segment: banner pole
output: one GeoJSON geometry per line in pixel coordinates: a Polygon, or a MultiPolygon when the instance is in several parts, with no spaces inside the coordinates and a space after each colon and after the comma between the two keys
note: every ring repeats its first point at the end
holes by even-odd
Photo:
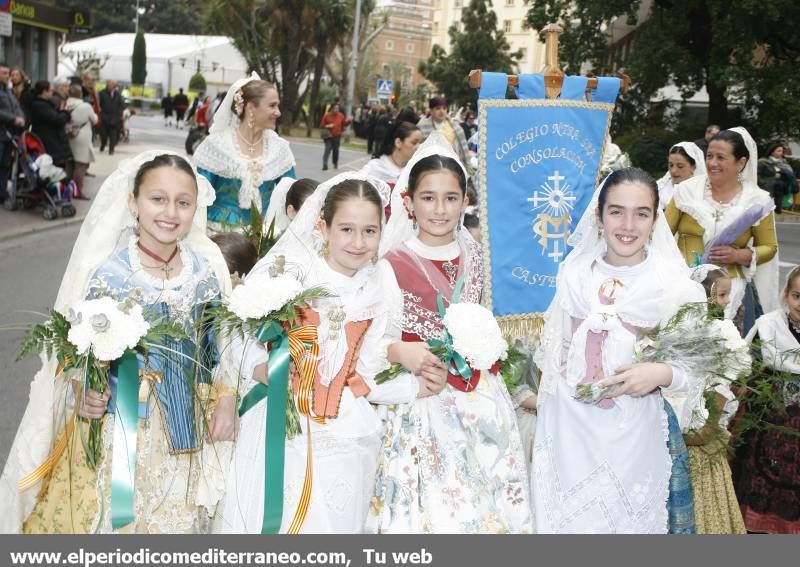
{"type": "Polygon", "coordinates": [[[545,65],[543,69],[543,73],[545,82],[545,90],[547,98],[553,99],[558,98],[561,92],[563,82],[564,74],[559,65],[559,57],[558,53],[559,45],[559,34],[564,30],[559,24],[551,23],[544,27],[541,32],[545,34],[545,65]]]}

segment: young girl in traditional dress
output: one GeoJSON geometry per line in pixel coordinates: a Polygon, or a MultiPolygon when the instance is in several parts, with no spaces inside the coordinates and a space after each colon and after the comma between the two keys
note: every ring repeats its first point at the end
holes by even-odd
{"type": "MultiPolygon", "coordinates": [[[[448,373],[448,386],[438,395],[390,407],[367,530],[382,533],[524,533],[532,530],[526,467],[512,403],[505,385],[497,372],[474,372],[470,382],[448,373]]],[[[442,295],[445,307],[450,304],[459,281],[464,283],[458,301],[480,303],[483,285],[482,261],[479,246],[461,225],[465,202],[466,174],[446,141],[433,134],[408,164],[396,186],[385,246],[404,298],[403,342],[390,348],[389,358],[417,374],[431,355],[422,341],[441,338],[443,323],[437,308],[437,296],[442,295]],[[399,195],[407,191],[403,204],[399,195]]]]}
{"type": "Polygon", "coordinates": [[[586,211],[569,243],[575,248],[559,268],[556,296],[548,310],[536,361],[543,374],[538,394],[538,418],[531,477],[537,533],[668,533],[674,520],[668,508],[673,474],[669,418],[660,390],[687,390],[691,376],[677,359],[669,364],[656,363],[632,364],[638,328],[653,328],[670,317],[682,303],[706,301],[701,286],[688,278],[681,256],[659,210],[656,182],[640,169],[622,169],[608,176],[586,211]],[[591,404],[575,399],[577,385],[596,382],[602,387],[619,384],[612,396],[591,404]]]}
{"type": "MultiPolygon", "coordinates": [[[[788,275],[783,294],[783,307],[759,317],[747,338],[759,345],[763,365],[777,373],[784,373],[774,391],[782,400],[778,407],[768,408],[764,417],[768,427],[748,433],[739,446],[734,464],[734,482],[747,530],[752,532],[800,534],[800,411],[800,302],[800,266],[795,266],[788,275]]],[[[743,403],[749,403],[745,396],[743,403]]]]}
{"type": "MultiPolygon", "coordinates": [[[[694,394],[685,397],[676,407],[680,409],[679,420],[688,450],[696,530],[700,534],[746,533],[733,486],[728,459],[728,423],[737,410],[738,402],[731,389],[730,377],[712,376],[705,383],[701,383],[694,394]]],[[[691,279],[702,284],[710,304],[709,310],[722,320],[725,308],[729,305],[732,283],[731,278],[724,269],[710,264],[705,264],[692,269],[691,279]]],[[[720,323],[729,326],[733,334],[738,333],[731,320],[725,320],[720,323]]],[[[743,363],[749,365],[749,358],[743,363]]],[[[667,394],[667,400],[674,400],[667,394]]],[[[734,366],[734,360],[729,365],[734,366]]]]}
{"type": "MultiPolygon", "coordinates": [[[[274,248],[254,269],[253,275],[274,269],[278,260],[308,288],[320,285],[332,293],[332,297],[313,301],[312,307],[303,312],[301,321],[316,328],[320,350],[318,371],[313,382],[313,415],[325,421],[310,420],[311,462],[308,470],[308,421],[302,420],[303,433],[286,440],[281,532],[297,530],[293,521],[298,507],[309,506],[300,530],[304,533],[362,533],[373,482],[382,430],[382,423],[371,404],[406,403],[439,390],[444,385],[445,369],[440,360],[424,368],[422,377],[407,375],[379,386],[373,381],[376,374],[387,367],[386,352],[389,344],[399,341],[402,298],[390,265],[378,259],[384,205],[375,186],[359,174],[342,174],[319,186],[274,248]],[[314,478],[308,499],[303,498],[302,489],[306,473],[314,478]]],[[[243,413],[221,527],[227,533],[260,533],[265,513],[265,427],[266,399],[243,413]]],[[[249,388],[267,381],[266,352],[252,340],[240,348],[245,396],[249,388]]],[[[293,377],[293,392],[297,395],[298,381],[293,377]]]]}
{"type": "Polygon", "coordinates": [[[118,368],[115,362],[110,366],[109,387],[104,393],[83,388],[82,373],[58,373],[54,359],[47,361],[32,383],[30,401],[10,454],[0,485],[5,509],[2,532],[55,533],[133,532],[138,533],[189,533],[204,530],[220,496],[224,480],[219,462],[211,462],[221,454],[203,442],[233,439],[235,392],[228,376],[219,373],[216,391],[220,398],[210,422],[203,419],[199,395],[209,381],[217,350],[213,336],[194,326],[204,306],[231,287],[221,252],[205,235],[206,208],[213,200],[213,189],[180,156],[151,150],[122,165],[104,182],[81,229],[59,291],[55,308],[64,313],[83,299],[108,296],[119,301],[132,300],[144,307],[145,317],[166,317],[186,329],[189,339],[167,338],[164,346],[150,348],[147,359],[138,354],[140,380],[137,431],[130,439],[122,430],[122,440],[115,443],[118,368]],[[80,438],[88,433],[88,420],[102,419],[102,455],[95,471],[88,466],[80,438]],[[131,509],[120,508],[117,494],[125,491],[114,469],[128,458],[135,462],[131,509]],[[55,462],[51,472],[32,473],[49,455],[55,462]],[[19,494],[21,484],[29,488],[19,494]]]}

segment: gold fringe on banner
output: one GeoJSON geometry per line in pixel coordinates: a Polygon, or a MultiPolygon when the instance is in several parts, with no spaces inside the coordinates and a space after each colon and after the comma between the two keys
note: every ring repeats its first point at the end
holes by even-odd
{"type": "Polygon", "coordinates": [[[544,313],[538,312],[521,315],[514,315],[497,317],[497,321],[505,339],[509,341],[519,337],[531,337],[537,340],[544,326],[544,313]]]}

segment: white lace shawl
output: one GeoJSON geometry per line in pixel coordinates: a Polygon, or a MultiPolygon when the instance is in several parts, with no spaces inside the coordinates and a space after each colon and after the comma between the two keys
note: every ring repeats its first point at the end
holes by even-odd
{"type": "Polygon", "coordinates": [[[259,189],[262,183],[276,179],[295,166],[295,160],[288,142],[284,140],[273,130],[264,130],[262,155],[252,160],[244,156],[235,141],[235,130],[229,128],[207,137],[197,149],[194,155],[194,161],[197,167],[228,179],[237,179],[241,181],[239,196],[239,206],[248,210],[253,203],[261,212],[261,201],[259,189]]]}
{"type": "Polygon", "coordinates": [[[800,356],[793,351],[800,349],[800,345],[789,329],[786,312],[782,309],[776,309],[760,317],[747,335],[747,340],[752,343],[757,333],[761,342],[761,352],[764,364],[776,370],[800,375],[800,356]]]}
{"type": "MultiPolygon", "coordinates": [[[[703,240],[706,245],[717,235],[754,205],[772,205],[772,197],[754,183],[747,180],[742,181],[742,192],[725,210],[719,222],[715,218],[715,208],[706,200],[705,190],[708,177],[702,174],[689,179],[675,187],[674,202],[677,208],[692,217],[704,231],[703,240]]],[[[742,270],[745,277],[745,282],[753,281],[758,291],[761,304],[766,312],[777,308],[778,296],[779,261],[777,252],[770,261],[758,264],[754,250],[751,266],[743,266],[742,270]]],[[[743,287],[740,282],[734,294],[730,309],[725,312],[735,312],[740,303],[743,287]]],[[[763,221],[769,216],[768,212],[756,225],[763,221]]],[[[752,240],[747,245],[752,249],[753,244],[752,240]]]]}

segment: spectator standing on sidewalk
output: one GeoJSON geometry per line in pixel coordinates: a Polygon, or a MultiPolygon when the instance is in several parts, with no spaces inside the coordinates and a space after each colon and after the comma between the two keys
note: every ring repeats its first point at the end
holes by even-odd
{"type": "Polygon", "coordinates": [[[328,158],[331,156],[334,169],[338,169],[339,155],[339,148],[342,133],[345,127],[350,124],[351,119],[347,118],[341,111],[338,103],[334,103],[331,108],[323,117],[320,124],[321,132],[321,136],[324,140],[325,146],[323,157],[323,171],[328,169],[328,158]]]}
{"type": "Polygon", "coordinates": [[[21,68],[12,68],[10,74],[12,91],[18,103],[24,114],[27,123],[30,119],[29,114],[30,104],[33,98],[33,94],[30,79],[21,68]]]}
{"type": "Polygon", "coordinates": [[[15,133],[14,129],[25,127],[25,116],[15,96],[7,87],[9,79],[10,69],[4,62],[0,62],[0,202],[5,201],[7,194],[7,185],[12,166],[12,146],[11,141],[15,133]]]}
{"type": "Polygon", "coordinates": [[[85,73],[82,78],[82,88],[83,100],[89,104],[98,118],[98,122],[92,127],[92,143],[94,143],[99,135],[100,120],[101,112],[98,96],[95,86],[95,76],[91,73],[85,73]]]}
{"type": "Polygon", "coordinates": [[[179,88],[179,92],[173,99],[173,105],[176,116],[176,128],[181,129],[183,128],[183,124],[187,109],[189,108],[189,99],[184,93],[183,88],[179,88]]]}
{"type": "Polygon", "coordinates": [[[70,122],[70,113],[63,107],[56,107],[53,102],[54,92],[53,88],[48,81],[38,81],[34,87],[34,98],[31,104],[31,130],[42,142],[46,151],[51,157],[54,164],[71,172],[72,153],[65,125],[70,122]]]}
{"type": "Polygon", "coordinates": [[[173,116],[173,99],[169,93],[168,93],[162,98],[161,103],[162,107],[164,116],[164,123],[165,127],[172,126],[173,116]]]}
{"type": "Polygon", "coordinates": [[[103,152],[107,143],[109,148],[109,155],[113,155],[119,136],[122,123],[122,116],[125,105],[115,80],[108,80],[105,89],[100,92],[99,97],[99,103],[101,108],[100,127],[101,144],[99,152],[103,152]]]}
{"type": "Polygon", "coordinates": [[[74,167],[72,177],[77,186],[76,198],[86,198],[83,192],[85,175],[91,162],[95,161],[92,143],[92,126],[98,123],[98,118],[90,104],[82,99],[82,90],[81,85],[72,85],[69,89],[69,97],[66,103],[66,108],[70,113],[73,128],[77,129],[77,133],[69,139],[74,161],[74,167]]]}

